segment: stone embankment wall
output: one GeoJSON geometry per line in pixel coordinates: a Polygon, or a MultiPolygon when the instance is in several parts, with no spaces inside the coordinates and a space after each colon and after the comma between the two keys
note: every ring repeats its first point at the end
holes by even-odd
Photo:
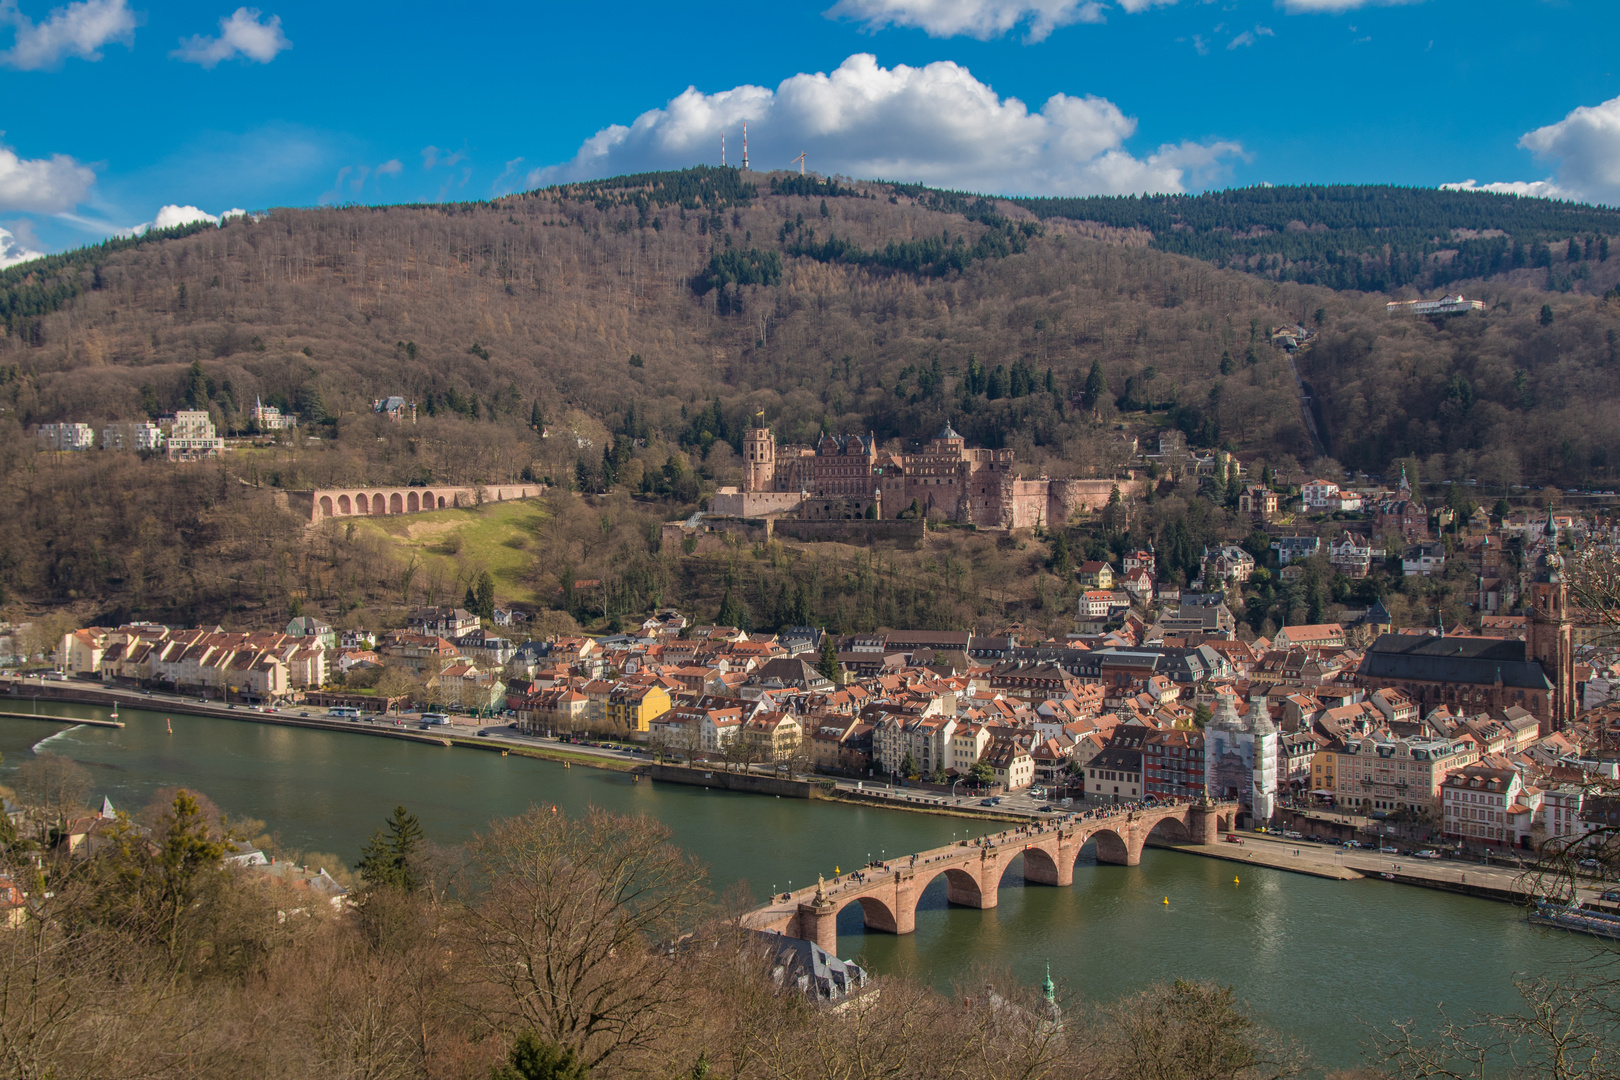
{"type": "Polygon", "coordinates": [[[675,765],[653,764],[650,768],[650,776],[656,781],[682,784],[720,790],[794,798],[811,799],[822,797],[824,783],[748,773],[726,772],[717,768],[691,768],[675,765]]]}
{"type": "Polygon", "coordinates": [[[888,520],[852,519],[802,520],[795,518],[774,518],[756,519],[705,517],[695,526],[683,522],[668,522],[661,526],[660,539],[665,551],[688,554],[722,553],[733,542],[751,545],[778,537],[806,542],[837,541],[864,543],[880,540],[897,541],[919,547],[925,542],[926,528],[922,519],[888,520]]]}

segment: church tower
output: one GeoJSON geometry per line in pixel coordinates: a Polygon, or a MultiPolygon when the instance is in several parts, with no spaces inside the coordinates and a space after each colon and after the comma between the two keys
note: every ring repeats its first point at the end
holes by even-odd
{"type": "Polygon", "coordinates": [[[744,492],[768,492],[774,490],[775,466],[775,445],[774,436],[770,428],[748,428],[744,434],[742,444],[745,467],[744,492]]]}
{"type": "Polygon", "coordinates": [[[1537,561],[1534,577],[1530,585],[1531,608],[1526,643],[1528,657],[1539,662],[1553,686],[1548,708],[1541,718],[1541,733],[1545,735],[1565,728],[1576,715],[1573,641],[1567,582],[1564,578],[1562,560],[1558,552],[1558,528],[1550,510],[1544,533],[1544,549],[1537,561]]]}

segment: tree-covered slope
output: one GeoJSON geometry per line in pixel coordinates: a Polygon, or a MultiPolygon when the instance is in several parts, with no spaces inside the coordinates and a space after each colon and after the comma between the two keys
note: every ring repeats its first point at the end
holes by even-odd
{"type": "Polygon", "coordinates": [[[1156,248],[1278,279],[1338,288],[1388,292],[1408,285],[1436,289],[1455,281],[1491,277],[1522,269],[1540,269],[1544,286],[1565,292],[1597,279],[1612,285],[1613,273],[1593,273],[1608,260],[1611,238],[1620,237],[1620,210],[1494,193],[1371,185],[1257,187],[1193,195],[1008,199],[1041,219],[1060,217],[1151,231],[1156,248]]]}

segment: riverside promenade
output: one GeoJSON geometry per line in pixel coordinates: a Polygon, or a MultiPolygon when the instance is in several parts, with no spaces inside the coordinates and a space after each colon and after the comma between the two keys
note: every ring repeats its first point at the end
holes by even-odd
{"type": "MultiPolygon", "coordinates": [[[[1537,869],[1506,866],[1491,866],[1447,859],[1426,859],[1363,849],[1346,850],[1337,845],[1292,841],[1270,835],[1244,832],[1242,845],[1224,843],[1178,846],[1178,850],[1236,862],[1343,880],[1372,879],[1423,887],[1515,903],[1525,903],[1545,890],[1537,869]]],[[[1583,902],[1598,899],[1603,887],[1582,885],[1579,891],[1583,902]]]]}

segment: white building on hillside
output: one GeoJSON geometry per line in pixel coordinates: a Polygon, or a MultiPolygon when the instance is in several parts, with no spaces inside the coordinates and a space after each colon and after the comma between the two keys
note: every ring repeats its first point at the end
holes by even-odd
{"type": "Polygon", "coordinates": [[[251,417],[261,431],[270,432],[286,430],[296,427],[297,421],[296,416],[282,413],[278,407],[265,405],[256,397],[255,405],[251,413],[251,417]]]}
{"type": "Polygon", "coordinates": [[[101,436],[103,450],[120,451],[154,451],[162,448],[164,440],[163,432],[158,426],[146,421],[134,422],[116,422],[103,428],[101,436]]]}
{"type": "Polygon", "coordinates": [[[40,425],[37,434],[47,449],[62,451],[83,451],[95,449],[95,434],[91,425],[80,423],[56,423],[40,425]]]}
{"type": "Polygon", "coordinates": [[[223,451],[223,439],[217,436],[215,427],[207,410],[178,410],[174,416],[161,418],[160,424],[166,428],[167,453],[170,460],[190,460],[220,456],[223,451]]]}

